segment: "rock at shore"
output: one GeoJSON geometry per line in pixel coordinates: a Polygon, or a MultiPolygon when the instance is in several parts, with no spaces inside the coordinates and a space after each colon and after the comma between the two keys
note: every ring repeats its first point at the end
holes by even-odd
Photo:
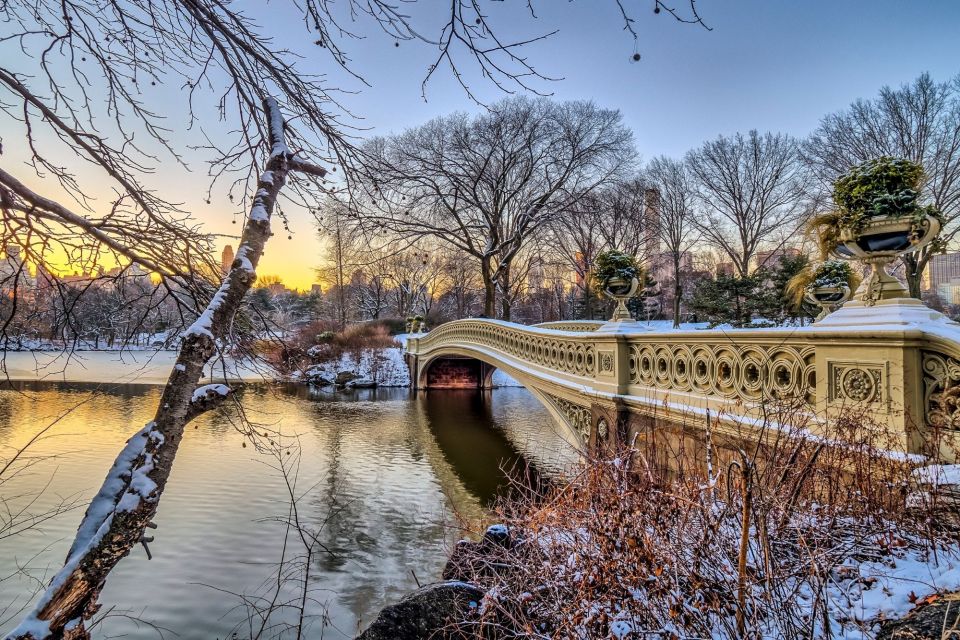
{"type": "Polygon", "coordinates": [[[926,602],[920,605],[901,619],[884,623],[876,636],[877,640],[942,640],[953,637],[951,631],[960,627],[960,593],[952,593],[924,598],[926,602]]]}
{"type": "Polygon", "coordinates": [[[479,606],[484,593],[478,586],[458,581],[449,581],[426,586],[409,595],[396,604],[384,608],[370,626],[358,636],[357,640],[422,640],[464,637],[454,626],[479,606]]]}
{"type": "Polygon", "coordinates": [[[377,387],[377,383],[373,380],[369,378],[357,378],[346,383],[346,388],[361,389],[366,389],[373,388],[377,387]]]}
{"type": "Polygon", "coordinates": [[[344,386],[348,383],[361,377],[359,375],[351,371],[341,371],[337,373],[334,381],[337,386],[344,386]]]}

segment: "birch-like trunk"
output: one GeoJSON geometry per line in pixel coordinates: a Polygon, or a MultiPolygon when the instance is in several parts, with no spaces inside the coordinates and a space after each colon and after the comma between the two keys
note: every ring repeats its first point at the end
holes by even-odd
{"type": "Polygon", "coordinates": [[[232,267],[205,310],[193,325],[184,332],[178,358],[165,386],[154,420],[132,436],[116,460],[102,487],[87,509],[64,566],[53,579],[33,610],[7,638],[21,640],[40,640],[46,638],[89,639],[84,622],[100,609],[97,600],[111,569],[141,541],[157,510],[159,500],[170,474],[185,427],[190,420],[220,404],[231,391],[224,385],[198,386],[204,365],[215,355],[217,342],[229,337],[233,320],[256,277],[255,270],[270,234],[270,221],[277,198],[289,171],[300,171],[323,177],[325,170],[299,161],[285,145],[283,119],[275,99],[266,98],[263,104],[268,123],[270,154],[256,192],[232,267]]]}

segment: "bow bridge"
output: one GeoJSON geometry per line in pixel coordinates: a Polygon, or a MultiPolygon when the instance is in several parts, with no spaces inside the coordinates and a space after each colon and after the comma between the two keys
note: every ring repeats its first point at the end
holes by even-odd
{"type": "Polygon", "coordinates": [[[652,331],[635,322],[565,322],[528,326],[488,319],[460,319],[408,340],[406,355],[415,389],[490,388],[492,371],[500,368],[520,382],[541,401],[572,439],[592,447],[655,432],[662,426],[681,427],[684,432],[704,430],[709,422],[712,433],[741,438],[765,429],[787,429],[822,437],[835,438],[832,428],[845,416],[855,417],[883,447],[902,452],[930,454],[953,461],[952,435],[960,426],[960,326],[915,301],[899,299],[868,306],[852,304],[810,326],[793,328],[652,331]]]}

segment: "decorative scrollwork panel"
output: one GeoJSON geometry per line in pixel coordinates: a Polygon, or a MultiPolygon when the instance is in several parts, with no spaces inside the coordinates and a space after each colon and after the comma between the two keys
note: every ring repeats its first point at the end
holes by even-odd
{"type": "Polygon", "coordinates": [[[924,409],[927,424],[937,428],[956,430],[960,428],[960,361],[940,353],[923,350],[922,358],[924,409]]]}
{"type": "Polygon", "coordinates": [[[589,408],[551,394],[543,394],[554,407],[561,413],[580,436],[584,442],[588,442],[590,438],[592,419],[592,414],[589,408]]]}
{"type": "Polygon", "coordinates": [[[629,363],[630,383],[661,389],[692,392],[707,395],[717,395],[728,398],[755,401],[771,399],[799,399],[811,404],[815,401],[816,380],[813,346],[723,345],[642,342],[630,345],[629,363]]]}

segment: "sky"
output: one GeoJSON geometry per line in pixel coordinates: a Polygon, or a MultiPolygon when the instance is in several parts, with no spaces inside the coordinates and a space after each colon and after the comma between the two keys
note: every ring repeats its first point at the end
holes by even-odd
{"type": "MultiPolygon", "coordinates": [[[[652,0],[624,0],[639,36],[636,45],[625,30],[615,0],[534,0],[535,19],[528,13],[526,1],[482,2],[493,28],[505,38],[558,33],[524,48],[524,54],[542,74],[561,79],[535,83],[538,90],[559,100],[588,99],[603,107],[621,110],[625,124],[633,130],[638,151],[646,159],[662,154],[678,157],[709,138],[754,129],[804,136],[813,130],[822,116],[844,108],[857,98],[873,98],[883,85],[900,86],[927,70],[937,80],[946,80],[960,73],[960,1],[828,0],[700,0],[696,6],[710,29],[676,22],[664,12],[654,16],[652,0]]],[[[449,73],[442,69],[426,87],[426,101],[421,94],[421,82],[436,50],[426,43],[397,42],[363,22],[355,27],[361,38],[344,44],[351,57],[351,69],[362,76],[366,84],[332,68],[323,48],[315,47],[298,14],[276,2],[240,0],[234,5],[245,9],[280,41],[303,55],[303,70],[328,73],[328,84],[350,90],[341,100],[358,118],[359,136],[398,132],[454,110],[477,112],[483,107],[471,101],[449,73]]],[[[288,285],[304,289],[317,280],[315,269],[322,264],[325,250],[306,211],[292,213],[292,240],[278,232],[267,248],[258,273],[280,276],[288,285]]],[[[208,206],[203,195],[207,178],[196,162],[187,175],[170,164],[161,165],[152,180],[158,189],[182,191],[182,201],[210,231],[227,235],[239,231],[225,198],[215,197],[208,206]]],[[[412,19],[428,34],[434,33],[447,0],[422,0],[409,8],[412,19]]],[[[504,96],[466,65],[468,82],[484,102],[504,96]]],[[[157,98],[173,111],[182,96],[169,87],[157,98]]],[[[173,130],[173,136],[186,141],[194,133],[173,130]]],[[[685,0],[675,0],[682,12],[685,0]]],[[[223,236],[220,245],[233,241],[223,236]]]]}

